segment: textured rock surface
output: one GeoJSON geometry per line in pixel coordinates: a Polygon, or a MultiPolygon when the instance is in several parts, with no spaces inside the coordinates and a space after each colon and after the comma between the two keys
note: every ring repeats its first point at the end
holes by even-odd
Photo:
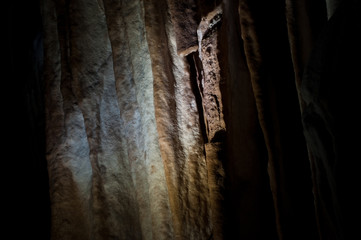
{"type": "Polygon", "coordinates": [[[197,29],[199,22],[199,15],[197,7],[197,1],[193,0],[168,0],[170,13],[171,13],[172,21],[174,29],[174,33],[176,41],[176,45],[178,54],[184,56],[198,49],[197,33],[197,29]]]}
{"type": "Polygon", "coordinates": [[[142,208],[138,206],[137,194],[134,190],[137,185],[132,180],[134,170],[131,165],[132,161],[131,156],[132,143],[126,142],[127,124],[137,126],[138,122],[132,122],[133,118],[139,119],[133,109],[120,109],[120,103],[117,99],[116,84],[114,74],[112,52],[104,13],[97,1],[72,1],[71,3],[46,1],[44,11],[49,20],[45,22],[46,43],[49,47],[45,53],[47,90],[47,156],[49,168],[50,186],[50,191],[52,202],[52,239],[75,238],[79,239],[102,238],[130,238],[139,239],[141,235],[141,225],[139,221],[142,208]],[[120,118],[128,114],[128,119],[120,118]]]}
{"type": "Polygon", "coordinates": [[[210,13],[205,17],[203,17],[201,22],[197,31],[199,44],[198,55],[200,62],[198,72],[198,79],[200,80],[198,84],[200,92],[202,98],[207,137],[207,142],[216,142],[221,140],[226,130],[223,114],[223,108],[222,97],[220,89],[221,80],[219,63],[217,54],[218,52],[218,34],[221,23],[222,15],[222,10],[220,6],[210,13]],[[220,137],[220,140],[216,139],[220,137]]]}
{"type": "Polygon", "coordinates": [[[213,226],[210,219],[211,207],[208,186],[207,169],[198,111],[190,80],[189,66],[185,58],[178,55],[174,30],[166,3],[158,1],[144,3],[140,1],[103,1],[76,1],[67,2],[44,1],[43,11],[45,18],[46,59],[47,103],[47,145],[52,207],[52,239],[74,238],[79,239],[109,239],[209,239],[213,226]]]}
{"type": "Polygon", "coordinates": [[[150,55],[151,55],[154,86],[154,96],[155,112],[159,141],[168,187],[169,197],[174,227],[174,237],[178,239],[207,239],[211,234],[210,209],[206,163],[204,153],[203,139],[201,133],[198,109],[190,81],[190,68],[185,57],[178,56],[174,30],[168,13],[166,1],[154,0],[145,5],[145,19],[150,55]]]}
{"type": "MultiPolygon", "coordinates": [[[[342,162],[338,157],[351,149],[341,144],[339,139],[347,139],[341,129],[345,122],[335,117],[338,113],[347,114],[334,99],[337,80],[331,82],[329,88],[320,87],[327,78],[352,78],[351,74],[340,74],[347,71],[347,63],[332,77],[322,70],[336,69],[338,55],[346,59],[352,47],[341,50],[334,56],[333,46],[343,46],[345,39],[331,40],[343,26],[332,22],[337,16],[336,6],[339,1],[253,0],[228,1],[210,0],[133,0],[42,0],[41,7],[43,19],[46,143],[51,205],[51,239],[321,239],[340,239],[351,231],[351,207],[344,206],[351,195],[346,184],[354,180],[345,177],[346,165],[352,165],[351,161],[342,162]],[[335,11],[324,37],[315,45],[316,40],[327,19],[335,11]],[[332,124],[341,124],[335,131],[332,124]],[[320,64],[327,58],[327,66],[320,64]],[[341,170],[333,172],[339,165],[341,170]],[[312,51],[314,55],[308,63],[312,51]],[[334,231],[327,233],[329,227],[334,231]]],[[[355,39],[350,46],[360,40],[345,30],[341,35],[355,39]]],[[[356,14],[351,16],[350,22],[357,22],[356,14]]],[[[349,65],[357,70],[357,63],[349,65]]],[[[345,97],[347,102],[357,100],[345,97]]]]}

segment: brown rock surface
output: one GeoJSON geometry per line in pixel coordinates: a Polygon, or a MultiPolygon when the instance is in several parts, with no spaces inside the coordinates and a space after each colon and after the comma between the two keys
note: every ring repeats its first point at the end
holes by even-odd
{"type": "MultiPolygon", "coordinates": [[[[336,80],[323,87],[324,81],[318,74],[334,80],[328,70],[341,79],[344,75],[332,69],[338,56],[333,56],[332,46],[343,46],[345,39],[330,41],[342,27],[335,22],[340,16],[336,9],[340,1],[252,0],[229,1],[211,0],[133,0],[42,0],[41,7],[43,20],[46,142],[46,156],[49,177],[51,209],[51,239],[285,239],[327,239],[330,235],[340,240],[353,223],[342,220],[344,216],[349,217],[352,207],[340,206],[349,202],[338,192],[351,196],[346,189],[346,167],[338,158],[338,150],[345,152],[350,149],[340,143],[339,137],[347,139],[341,130],[332,128],[343,120],[334,116],[340,112],[346,115],[346,111],[330,107],[334,102],[336,80]],[[327,19],[327,14],[331,19],[319,44],[314,44],[327,19]],[[333,159],[343,168],[334,172],[333,159]],[[330,59],[326,65],[321,64],[325,58],[330,59]],[[327,233],[328,226],[333,228],[332,234],[327,233]]],[[[348,55],[341,51],[337,53],[346,59],[348,55]]],[[[350,15],[349,19],[356,22],[357,18],[350,15]]],[[[340,63],[346,73],[347,66],[340,63]]],[[[357,70],[357,64],[349,64],[357,70]]]]}

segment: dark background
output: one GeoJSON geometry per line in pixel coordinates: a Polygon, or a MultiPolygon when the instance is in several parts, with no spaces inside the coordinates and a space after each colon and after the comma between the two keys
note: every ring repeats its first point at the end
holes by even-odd
{"type": "Polygon", "coordinates": [[[44,88],[44,82],[41,74],[43,49],[42,44],[42,25],[39,4],[38,0],[21,0],[19,1],[6,1],[3,13],[6,17],[5,34],[2,35],[5,42],[3,46],[4,65],[5,71],[1,80],[2,84],[2,119],[5,123],[2,130],[4,153],[2,157],[2,183],[6,193],[1,195],[4,201],[2,218],[5,223],[4,230],[9,233],[3,235],[7,239],[50,239],[50,207],[47,168],[45,157],[45,135],[44,88]]]}

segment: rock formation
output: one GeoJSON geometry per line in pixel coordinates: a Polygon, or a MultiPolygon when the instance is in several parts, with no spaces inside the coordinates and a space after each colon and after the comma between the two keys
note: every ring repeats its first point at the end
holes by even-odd
{"type": "Polygon", "coordinates": [[[350,81],[357,73],[358,63],[347,58],[360,52],[358,32],[360,3],[352,0],[286,0],[282,1],[256,0],[114,0],[41,0],[42,33],[34,37],[36,76],[25,92],[29,94],[27,109],[33,137],[45,143],[51,207],[51,239],[262,239],[350,239],[357,225],[350,220],[354,213],[356,181],[353,177],[356,173],[349,171],[357,144],[349,142],[347,132],[358,134],[358,118],[354,115],[357,92],[350,81]]]}

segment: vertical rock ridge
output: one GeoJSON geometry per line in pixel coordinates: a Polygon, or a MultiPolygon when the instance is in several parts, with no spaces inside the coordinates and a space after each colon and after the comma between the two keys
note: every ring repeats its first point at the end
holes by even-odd
{"type": "Polygon", "coordinates": [[[300,120],[300,104],[297,98],[297,91],[289,41],[285,15],[286,7],[285,2],[272,3],[260,0],[259,2],[247,1],[241,1],[239,7],[239,13],[242,37],[244,44],[247,62],[251,75],[251,80],[255,97],[259,121],[263,134],[268,155],[268,169],[275,210],[279,239],[294,237],[294,232],[301,232],[298,238],[316,239],[314,228],[314,210],[311,192],[310,169],[305,142],[302,133],[302,126],[300,120]],[[301,231],[300,225],[307,223],[307,231],[301,231]],[[284,37],[275,39],[266,37],[273,34],[284,37]],[[287,140],[295,138],[297,142],[292,144],[287,140]],[[264,4],[264,8],[256,8],[257,4],[264,4]],[[304,223],[303,218],[309,219],[304,223]],[[302,198],[299,193],[303,191],[302,198]],[[277,55],[277,62],[274,60],[277,55]],[[293,154],[298,151],[298,155],[293,154]],[[298,186],[296,191],[294,186],[298,186]]]}
{"type": "Polygon", "coordinates": [[[143,18],[143,7],[141,1],[134,1],[130,3],[119,1],[118,8],[114,8],[114,4],[110,2],[106,2],[106,12],[115,62],[114,67],[117,84],[118,100],[121,107],[122,114],[126,131],[123,138],[128,139],[128,153],[133,175],[133,181],[135,182],[138,202],[140,202],[140,210],[143,239],[168,239],[171,233],[169,205],[168,200],[168,195],[164,177],[164,168],[160,155],[156,130],[153,101],[153,86],[150,65],[149,54],[145,37],[143,18]],[[136,136],[134,140],[128,136],[136,136]]]}
{"type": "Polygon", "coordinates": [[[262,67],[263,61],[259,39],[255,28],[256,28],[252,12],[249,8],[248,1],[240,1],[238,10],[239,14],[242,38],[244,42],[245,54],[247,59],[247,63],[250,73],[253,90],[255,97],[258,114],[258,117],[263,134],[268,154],[268,171],[270,179],[270,184],[273,196],[275,211],[277,228],[279,239],[283,240],[283,231],[280,217],[279,200],[279,182],[276,163],[274,158],[275,156],[275,148],[271,139],[272,134],[270,131],[269,123],[267,117],[269,116],[265,116],[265,107],[264,103],[265,99],[262,78],[260,68],[262,67]]]}
{"type": "Polygon", "coordinates": [[[168,187],[170,208],[171,206],[174,234],[174,239],[182,239],[181,219],[178,195],[178,185],[176,177],[176,163],[174,159],[179,156],[177,149],[173,149],[173,146],[180,146],[179,140],[174,137],[177,132],[175,120],[175,115],[174,84],[174,78],[170,71],[170,57],[168,51],[168,39],[166,31],[163,26],[167,23],[162,13],[167,14],[166,1],[152,1],[144,3],[145,25],[150,55],[151,57],[153,79],[155,115],[159,140],[161,155],[164,165],[166,179],[168,187]]]}
{"type": "Polygon", "coordinates": [[[207,164],[209,193],[211,208],[211,217],[213,229],[212,233],[213,235],[213,239],[224,239],[224,206],[223,208],[224,200],[224,191],[225,173],[223,164],[224,156],[224,142],[217,142],[213,143],[205,143],[205,151],[207,164]]]}
{"type": "Polygon", "coordinates": [[[218,28],[221,23],[222,9],[219,5],[214,11],[210,12],[207,16],[203,18],[197,30],[199,47],[198,51],[199,53],[199,58],[202,63],[202,72],[203,78],[201,83],[202,87],[203,102],[207,131],[208,138],[210,142],[218,141],[219,135],[223,135],[226,130],[223,115],[223,111],[222,98],[220,88],[221,81],[220,72],[220,67],[218,61],[218,28]]]}
{"type": "Polygon", "coordinates": [[[220,37],[221,75],[224,82],[221,86],[224,108],[224,116],[227,129],[225,144],[225,153],[224,166],[226,175],[224,200],[225,216],[224,231],[225,239],[278,239],[275,221],[274,208],[267,170],[267,152],[262,131],[259,122],[257,109],[250,76],[250,70],[247,65],[244,43],[242,39],[240,22],[233,19],[239,19],[238,5],[240,1],[224,1],[224,5],[220,37]]]}
{"type": "MultiPolygon", "coordinates": [[[[322,26],[327,20],[326,1],[313,1],[312,4],[307,1],[303,2],[290,0],[286,0],[286,16],[288,32],[288,36],[290,43],[291,54],[295,76],[296,86],[301,113],[304,114],[304,110],[306,109],[306,103],[302,97],[301,92],[302,81],[304,73],[307,77],[306,67],[310,59],[311,51],[315,46],[315,42],[317,38],[322,26]]],[[[314,184],[312,191],[313,191],[315,219],[318,230],[318,234],[321,234],[320,229],[320,219],[319,215],[320,209],[319,204],[317,199],[319,194],[318,188],[314,184]]],[[[313,183],[317,182],[316,172],[315,159],[310,150],[310,145],[308,142],[307,146],[308,156],[310,163],[310,169],[313,183]]]]}
{"type": "Polygon", "coordinates": [[[307,1],[302,2],[293,0],[286,0],[286,15],[288,34],[290,45],[291,55],[295,74],[296,86],[300,103],[301,111],[304,109],[304,103],[301,98],[300,94],[300,90],[303,72],[307,63],[317,35],[320,31],[321,25],[325,23],[327,18],[326,15],[326,11],[322,12],[322,8],[325,3],[317,2],[313,1],[313,4],[307,1]],[[317,18],[314,16],[317,11],[317,18]],[[323,17],[319,17],[320,14],[323,17]]]}
{"type": "Polygon", "coordinates": [[[198,41],[198,51],[194,53],[193,62],[197,71],[197,78],[195,79],[201,104],[201,108],[199,108],[201,119],[205,123],[203,124],[205,135],[205,152],[207,168],[209,195],[211,212],[212,234],[212,239],[223,239],[223,206],[224,183],[225,174],[223,169],[224,151],[224,140],[226,129],[223,113],[223,102],[221,94],[221,74],[218,57],[219,45],[219,32],[222,16],[222,9],[220,5],[203,17],[197,29],[198,41]]]}
{"type": "Polygon", "coordinates": [[[287,21],[288,33],[290,44],[292,55],[291,53],[294,68],[295,72],[295,77],[297,90],[301,108],[301,112],[303,104],[300,95],[300,89],[302,74],[302,70],[305,65],[309,54],[311,49],[311,39],[310,32],[302,33],[299,31],[306,31],[303,29],[310,29],[310,24],[309,20],[307,16],[305,4],[297,2],[290,0],[286,0],[286,17],[287,21]],[[303,37],[303,39],[299,38],[303,37]],[[297,51],[300,50],[300,52],[297,51]]]}
{"type": "Polygon", "coordinates": [[[199,15],[196,0],[167,0],[174,28],[175,40],[176,38],[177,53],[182,56],[185,56],[192,52],[197,51],[197,28],[199,21],[199,15]]]}
{"type": "Polygon", "coordinates": [[[328,19],[330,19],[336,11],[338,7],[341,3],[342,2],[344,1],[340,0],[325,0],[326,4],[327,11],[327,15],[328,19]]]}
{"type": "Polygon", "coordinates": [[[147,36],[152,63],[152,68],[154,79],[154,96],[155,110],[160,147],[165,167],[176,239],[207,239],[210,235],[209,210],[207,170],[203,150],[203,142],[199,123],[198,110],[190,82],[190,69],[185,58],[178,56],[176,41],[166,2],[158,1],[145,4],[145,17],[147,36]]]}
{"type": "Polygon", "coordinates": [[[144,162],[144,142],[140,133],[143,127],[141,123],[141,115],[137,98],[137,90],[133,72],[132,56],[129,49],[129,39],[125,13],[129,12],[128,18],[134,16],[134,0],[132,5],[126,9],[126,5],[122,1],[118,1],[116,6],[108,1],[104,2],[109,34],[113,52],[114,66],[114,70],[116,82],[117,96],[121,117],[123,120],[121,125],[122,131],[122,137],[125,141],[124,145],[126,158],[130,166],[130,173],[134,186],[136,200],[138,204],[139,216],[139,222],[141,229],[142,238],[147,239],[152,239],[151,220],[149,195],[148,193],[149,185],[146,173],[146,167],[144,162]],[[133,136],[131,139],[127,136],[133,136]],[[130,12],[129,8],[133,9],[130,12]]]}
{"type": "MultiPolygon", "coordinates": [[[[60,239],[66,236],[79,239],[84,238],[89,239],[91,234],[95,239],[114,237],[118,236],[123,239],[130,236],[135,240],[140,231],[134,231],[134,227],[138,225],[126,227],[130,219],[138,214],[128,212],[136,201],[132,200],[127,200],[128,196],[132,199],[132,192],[126,184],[131,183],[131,178],[125,181],[128,171],[125,164],[117,160],[122,150],[113,144],[120,140],[119,128],[111,129],[110,127],[119,126],[119,108],[112,99],[116,100],[115,87],[111,58],[107,57],[111,54],[107,40],[108,34],[104,26],[104,19],[95,2],[74,1],[70,3],[58,2],[56,7],[59,18],[55,19],[61,29],[59,37],[62,60],[61,69],[57,68],[58,63],[48,67],[45,71],[55,75],[61,75],[64,80],[61,83],[61,91],[64,99],[57,109],[53,109],[54,115],[64,111],[65,118],[63,127],[68,137],[64,141],[65,145],[60,142],[48,147],[48,161],[52,172],[62,174],[70,171],[75,183],[68,186],[80,187],[80,191],[69,189],[58,190],[68,196],[71,192],[80,193],[75,195],[70,195],[73,199],[63,199],[62,207],[55,204],[53,208],[53,225],[56,230],[53,234],[54,239],[60,239]],[[67,212],[77,212],[81,215],[62,216],[56,213],[60,211],[67,212]],[[65,220],[71,223],[78,222],[87,225],[85,229],[76,224],[66,225],[61,223],[65,220]],[[85,22],[90,14],[96,23],[92,25],[85,22]],[[120,216],[128,216],[123,224],[117,225],[120,216]],[[119,171],[125,173],[122,177],[123,181],[112,176],[119,175],[119,171]],[[69,165],[63,160],[70,159],[69,165]],[[89,45],[81,45],[85,41],[89,45]],[[53,160],[60,164],[52,164],[53,160]],[[84,203],[89,203],[93,206],[88,206],[84,203]],[[84,213],[89,216],[80,216],[84,213]],[[55,67],[54,71],[49,67],[55,67]],[[86,169],[78,169],[86,166],[86,169]],[[114,192],[120,194],[114,196],[114,192]],[[118,204],[123,202],[123,206],[118,204]]],[[[48,23],[46,33],[49,39],[55,26],[48,23]]],[[[50,1],[44,1],[44,9],[48,9],[50,15],[55,6],[50,7],[50,1]]],[[[48,83],[48,92],[53,93],[57,90],[53,83],[48,83]]],[[[57,120],[48,120],[48,129],[57,124],[57,120]]],[[[59,100],[58,94],[52,94],[49,99],[59,100]]],[[[72,178],[68,180],[62,176],[61,182],[68,183],[72,178]]],[[[50,60],[54,56],[50,55],[46,58],[50,60]]]]}
{"type": "Polygon", "coordinates": [[[133,236],[136,240],[138,232],[134,232],[130,222],[137,222],[137,220],[127,221],[125,219],[119,220],[117,216],[126,216],[130,219],[137,217],[136,210],[129,214],[130,206],[135,206],[131,209],[137,209],[132,188],[132,183],[128,172],[130,167],[127,163],[119,164],[115,169],[113,164],[118,161],[121,143],[119,123],[120,116],[116,99],[112,59],[109,39],[104,16],[98,7],[98,2],[73,1],[71,6],[72,20],[71,30],[73,34],[71,43],[72,71],[79,104],[84,116],[84,120],[90,151],[90,161],[93,167],[92,197],[94,213],[94,238],[108,238],[112,237],[123,238],[127,236],[133,236]],[[112,178],[113,174],[119,175],[123,172],[121,181],[112,178]],[[114,197],[109,193],[117,193],[121,193],[114,197]],[[105,119],[106,125],[102,124],[101,118],[105,119]],[[111,179],[117,181],[109,181],[111,179]]]}

